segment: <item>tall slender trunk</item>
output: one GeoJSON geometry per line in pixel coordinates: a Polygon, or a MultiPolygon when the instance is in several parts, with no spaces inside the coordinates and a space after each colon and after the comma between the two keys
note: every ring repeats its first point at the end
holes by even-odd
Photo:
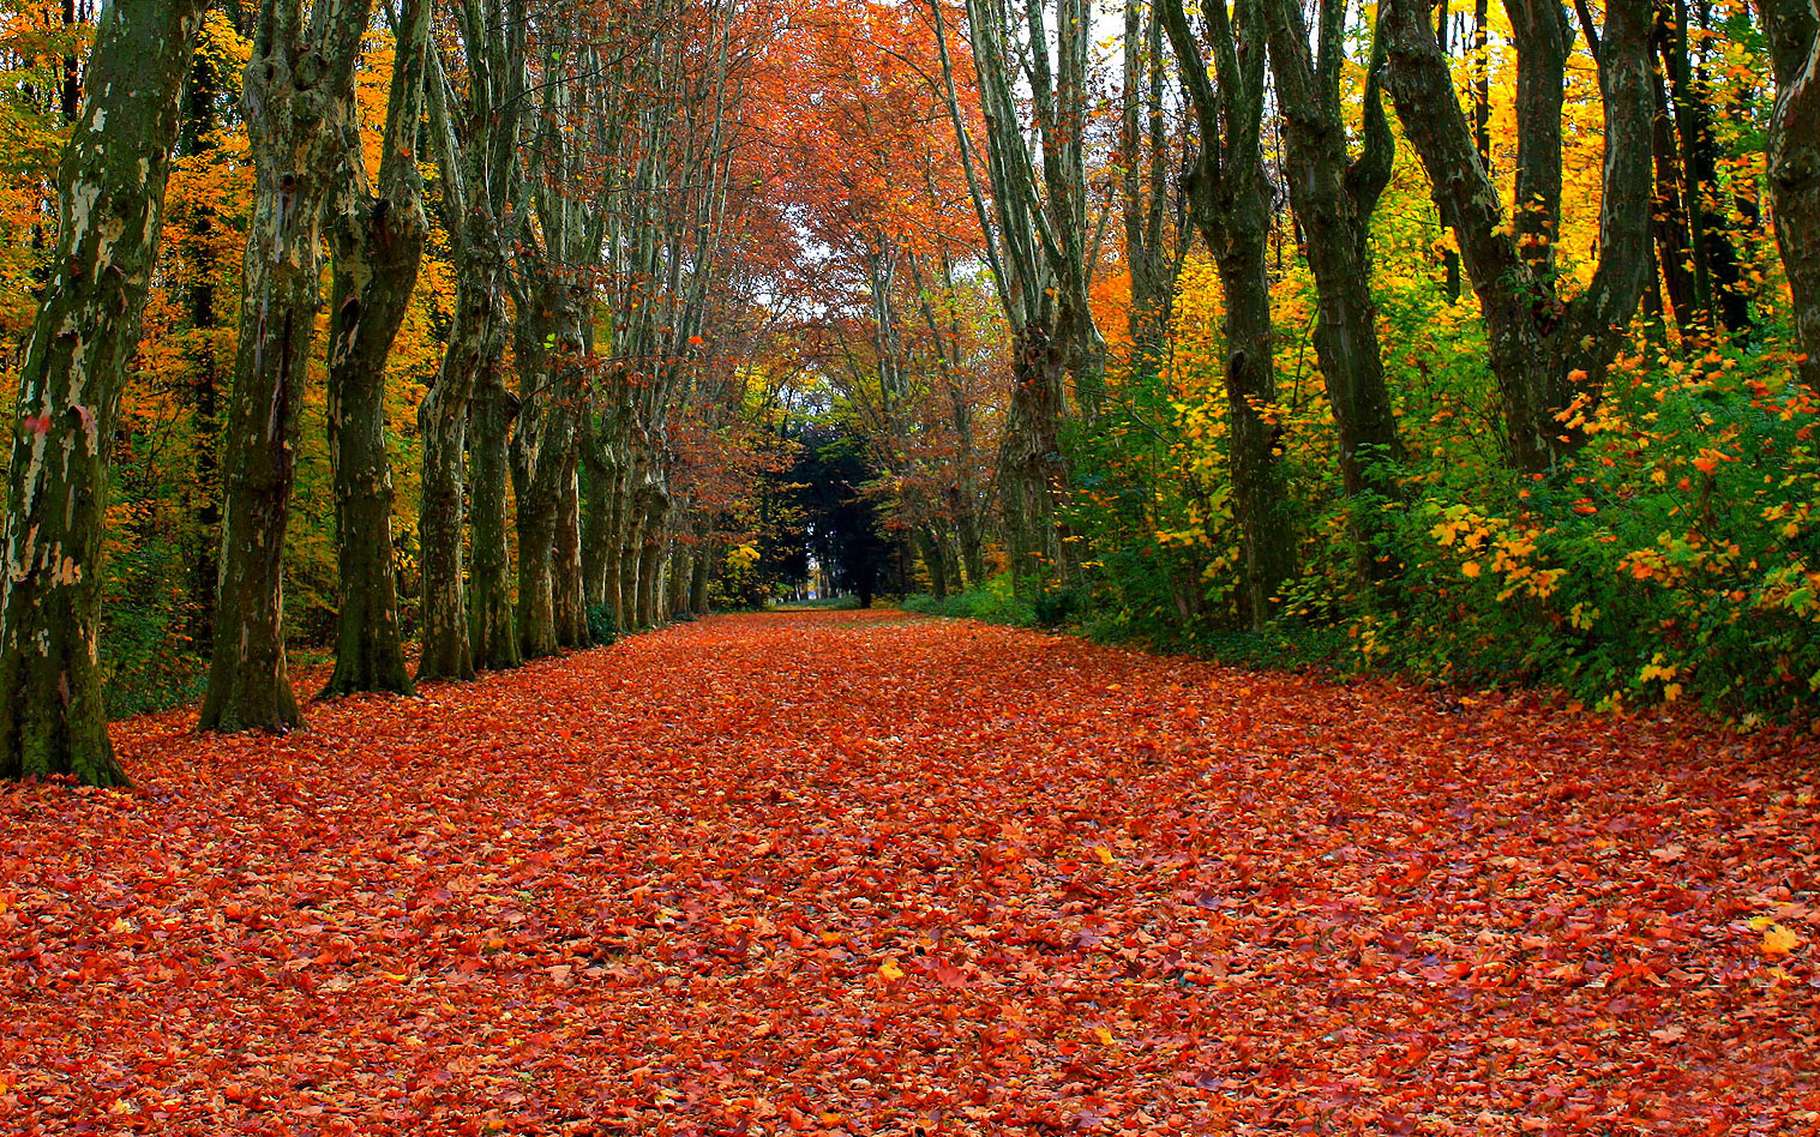
{"type": "Polygon", "coordinates": [[[1689,52],[1688,11],[1685,0],[1672,0],[1674,7],[1665,33],[1657,40],[1666,69],[1675,109],[1674,117],[1679,137],[1683,190],[1690,230],[1694,284],[1698,305],[1706,310],[1709,321],[1732,331],[1746,331],[1752,324],[1740,263],[1719,207],[1717,167],[1718,148],[1712,127],[1711,90],[1689,52]]]}
{"type": "Polygon", "coordinates": [[[430,20],[428,0],[408,0],[401,21],[377,198],[367,192],[357,119],[348,105],[342,159],[345,181],[332,224],[334,260],[328,378],[328,436],[335,492],[339,605],[336,638],[336,663],[324,695],[370,691],[413,692],[403,654],[391,529],[393,485],[386,440],[385,391],[386,364],[409,305],[428,232],[414,150],[422,111],[422,83],[430,20]]]}
{"type": "MultiPolygon", "coordinates": [[[[511,449],[513,482],[516,491],[519,558],[518,628],[521,649],[527,659],[554,655],[563,645],[557,607],[558,526],[577,519],[563,504],[573,486],[576,415],[582,348],[580,290],[544,271],[530,286],[515,329],[521,405],[511,449]]],[[[579,563],[574,566],[575,584],[579,584],[579,563]]]]}
{"type": "Polygon", "coordinates": [[[711,546],[704,544],[698,546],[691,564],[688,607],[690,612],[697,616],[703,616],[709,613],[709,593],[713,552],[711,546]]]}
{"type": "Polygon", "coordinates": [[[474,397],[468,443],[473,479],[470,528],[473,550],[469,593],[471,643],[475,667],[487,669],[508,669],[522,664],[512,600],[507,524],[508,436],[519,402],[505,387],[502,366],[495,365],[481,375],[474,397]]]}
{"type": "Polygon", "coordinates": [[[210,730],[289,729],[303,722],[288,674],[283,623],[282,570],[302,398],[321,297],[320,227],[325,203],[338,179],[342,121],[352,94],[353,72],[371,0],[347,2],[305,31],[300,11],[268,0],[244,81],[243,100],[255,177],[253,211],[248,230],[235,383],[230,401],[226,458],[226,503],[213,656],[200,722],[210,730]]]}
{"type": "Polygon", "coordinates": [[[1798,345],[1802,355],[1798,374],[1812,391],[1820,392],[1820,29],[1820,23],[1808,0],[1762,0],[1777,84],[1777,98],[1771,122],[1767,159],[1775,232],[1792,293],[1798,345]]]}
{"type": "Polygon", "coordinates": [[[58,175],[59,226],[52,275],[25,349],[13,434],[5,530],[5,570],[0,582],[0,779],[68,773],[93,786],[126,781],[111,748],[98,656],[102,578],[101,552],[114,431],[125,372],[134,350],[157,250],[172,149],[178,134],[182,82],[205,6],[204,0],[174,0],[164,4],[114,4],[99,13],[89,65],[90,95],[62,156],[58,175]]]}
{"type": "Polygon", "coordinates": [[[581,518],[578,475],[579,455],[573,445],[565,461],[558,489],[552,565],[553,577],[553,613],[558,643],[564,648],[584,648],[590,641],[581,549],[581,518]]]}
{"type": "Polygon", "coordinates": [[[465,455],[470,407],[478,378],[491,375],[495,383],[502,364],[506,327],[501,267],[476,244],[457,245],[456,316],[438,374],[419,408],[418,419],[423,445],[421,501],[419,519],[422,601],[420,616],[422,647],[417,679],[469,679],[475,675],[465,578],[463,527],[466,491],[465,455]]]}
{"type": "Polygon", "coordinates": [[[1064,538],[1058,500],[1065,491],[1067,474],[1059,437],[1066,372],[1062,346],[1041,326],[1031,322],[1014,339],[1014,388],[1000,453],[1000,496],[1010,550],[1014,585],[1019,591],[1052,579],[1064,566],[1064,538]]]}
{"type": "Polygon", "coordinates": [[[658,603],[658,586],[664,559],[663,551],[669,507],[668,491],[660,476],[654,473],[648,481],[643,495],[644,513],[642,520],[636,587],[636,609],[638,626],[646,628],[655,627],[664,621],[658,603]]]}
{"type": "Polygon", "coordinates": [[[1242,0],[1230,19],[1223,4],[1208,8],[1208,32],[1219,84],[1215,89],[1180,0],[1163,0],[1167,31],[1195,111],[1202,149],[1189,186],[1192,216],[1215,259],[1224,298],[1226,377],[1233,510],[1240,532],[1243,569],[1241,612],[1253,627],[1261,627],[1275,612],[1282,583],[1294,572],[1296,541],[1278,443],[1279,429],[1271,420],[1275,398],[1268,264],[1269,206],[1261,146],[1265,49],[1255,0],[1242,0]]]}
{"type": "Polygon", "coordinates": [[[1651,219],[1657,265],[1677,328],[1685,335],[1694,331],[1696,301],[1689,236],[1689,220],[1681,189],[1680,152],[1676,144],[1670,105],[1660,58],[1665,55],[1668,32],[1665,3],[1655,0],[1652,39],[1659,47],[1651,67],[1652,107],[1652,149],[1654,176],[1651,219]]]}
{"type": "Polygon", "coordinates": [[[1371,215],[1390,177],[1395,145],[1382,106],[1379,82],[1384,60],[1382,45],[1374,42],[1364,91],[1364,148],[1356,161],[1349,158],[1340,94],[1344,3],[1328,0],[1321,5],[1320,58],[1311,57],[1308,32],[1296,0],[1266,0],[1270,57],[1285,118],[1290,196],[1306,237],[1307,256],[1317,287],[1319,313],[1313,338],[1339,436],[1341,472],[1347,493],[1396,491],[1386,467],[1403,456],[1384,373],[1377,331],[1377,311],[1370,291],[1369,227],[1371,215]]]}

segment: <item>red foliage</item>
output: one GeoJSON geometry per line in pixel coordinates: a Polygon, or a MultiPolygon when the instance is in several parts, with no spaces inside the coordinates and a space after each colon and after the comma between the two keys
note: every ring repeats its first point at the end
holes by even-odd
{"type": "Polygon", "coordinates": [[[185,714],[123,723],[117,737],[138,785],[127,794],[42,785],[0,789],[0,1131],[337,1133],[942,1134],[1309,1132],[1796,1132],[1818,1116],[1820,831],[1813,746],[1774,734],[1743,741],[1685,723],[1566,716],[1527,697],[1468,703],[1380,684],[1340,685],[1158,658],[1028,633],[880,614],[715,618],[408,701],[363,699],[315,709],[309,734],[197,740],[185,714]]]}

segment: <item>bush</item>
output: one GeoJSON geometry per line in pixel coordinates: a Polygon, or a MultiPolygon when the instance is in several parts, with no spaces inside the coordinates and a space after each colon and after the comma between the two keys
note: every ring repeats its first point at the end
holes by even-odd
{"type": "Polygon", "coordinates": [[[905,597],[900,606],[906,610],[921,614],[952,618],[967,618],[992,623],[1024,627],[1036,626],[1038,622],[1036,611],[1031,603],[1016,596],[1009,576],[1002,574],[966,591],[941,599],[924,594],[905,597]]]}
{"type": "Polygon", "coordinates": [[[587,611],[587,621],[590,637],[596,645],[605,646],[614,643],[619,637],[619,631],[612,605],[602,604],[590,606],[587,611]]]}

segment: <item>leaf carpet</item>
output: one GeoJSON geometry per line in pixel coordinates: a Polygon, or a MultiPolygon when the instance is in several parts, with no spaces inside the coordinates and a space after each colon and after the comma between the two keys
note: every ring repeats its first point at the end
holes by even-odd
{"type": "Polygon", "coordinates": [[[345,1134],[1794,1133],[1820,1125],[1820,765],[1812,742],[1773,730],[1742,738],[1687,719],[1615,720],[1562,712],[1529,695],[1484,698],[1235,670],[1019,631],[880,612],[718,617],[406,700],[358,699],[312,707],[310,730],[285,737],[198,738],[187,713],[119,723],[116,737],[136,786],[119,793],[40,784],[0,789],[0,1132],[345,1134]]]}

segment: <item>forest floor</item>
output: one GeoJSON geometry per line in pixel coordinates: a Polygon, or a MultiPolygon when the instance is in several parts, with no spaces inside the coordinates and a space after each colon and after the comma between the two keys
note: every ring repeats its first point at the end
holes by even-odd
{"type": "Polygon", "coordinates": [[[1742,739],[1692,721],[1571,715],[1530,696],[1467,696],[1230,669],[1021,631],[875,611],[713,618],[407,700],[359,699],[311,707],[311,730],[284,737],[196,738],[190,712],[119,723],[130,793],[41,785],[0,789],[0,1133],[1057,1134],[1074,1132],[1805,1133],[1820,1120],[1820,762],[1814,744],[1770,731],[1742,739]]]}

